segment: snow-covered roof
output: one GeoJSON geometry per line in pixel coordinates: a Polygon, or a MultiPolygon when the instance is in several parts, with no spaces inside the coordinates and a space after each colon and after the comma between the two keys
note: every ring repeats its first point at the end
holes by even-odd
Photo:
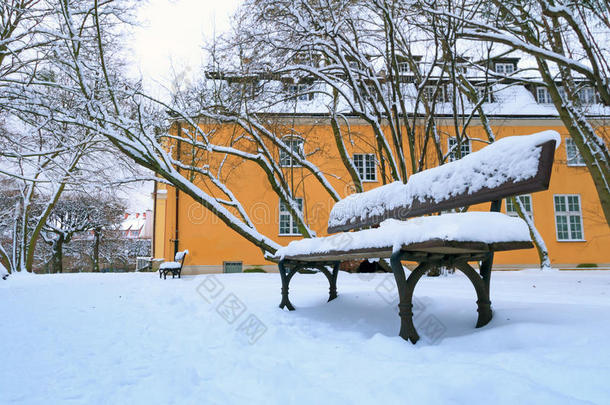
{"type": "MultiPolygon", "coordinates": [[[[319,81],[307,82],[309,87],[306,91],[313,93],[313,97],[302,97],[298,100],[298,94],[290,94],[287,83],[282,79],[260,79],[258,92],[261,96],[248,100],[250,111],[280,114],[313,115],[328,114],[333,102],[332,96],[333,90],[329,84],[319,81]]],[[[492,100],[482,103],[483,111],[489,116],[498,116],[559,117],[558,112],[553,104],[540,103],[535,99],[536,86],[532,84],[527,87],[523,84],[517,83],[513,80],[498,81],[491,85],[492,100]]],[[[426,113],[421,100],[417,101],[417,111],[415,111],[416,99],[418,92],[417,84],[405,82],[401,87],[405,102],[405,107],[408,113],[426,113]]],[[[350,86],[346,85],[338,87],[341,95],[338,102],[337,109],[338,113],[349,115],[354,112],[349,100],[353,100],[353,92],[350,86]]],[[[597,103],[582,106],[587,116],[610,116],[610,107],[597,103]]],[[[435,116],[452,115],[453,104],[446,100],[438,100],[435,107],[435,116]]],[[[235,89],[230,89],[231,84],[217,84],[221,88],[225,87],[225,96],[227,100],[240,99],[234,95],[235,89]]],[[[458,105],[462,114],[467,115],[471,114],[475,106],[465,99],[463,106],[458,105]]],[[[440,80],[443,84],[445,91],[449,91],[449,83],[447,78],[434,77],[430,85],[440,80]]],[[[484,80],[483,76],[479,77],[475,75],[467,78],[474,85],[484,80]]],[[[382,92],[389,91],[381,79],[382,92]]],[[[536,77],[530,79],[536,82],[536,77]]]]}

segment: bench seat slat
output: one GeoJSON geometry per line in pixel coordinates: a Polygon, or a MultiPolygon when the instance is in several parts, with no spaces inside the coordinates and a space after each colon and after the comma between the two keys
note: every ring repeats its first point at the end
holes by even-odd
{"type": "Polygon", "coordinates": [[[464,253],[484,253],[493,250],[507,250],[528,248],[532,246],[528,227],[522,219],[495,212],[467,212],[415,218],[405,221],[389,220],[383,223],[377,228],[336,234],[326,237],[305,239],[294,241],[277,251],[275,256],[278,260],[283,258],[288,259],[310,261],[341,258],[345,260],[367,258],[387,258],[396,250],[451,254],[464,253]]]}
{"type": "MultiPolygon", "coordinates": [[[[468,254],[484,254],[490,252],[495,252],[533,248],[532,242],[524,241],[506,242],[487,244],[479,242],[462,242],[448,241],[436,239],[420,243],[416,243],[409,245],[405,245],[400,249],[406,252],[419,253],[425,254],[436,253],[445,255],[468,254]]],[[[390,246],[385,248],[375,248],[345,251],[343,250],[330,251],[324,254],[286,256],[285,259],[299,261],[309,262],[357,260],[384,258],[390,258],[394,249],[390,246]]]]}

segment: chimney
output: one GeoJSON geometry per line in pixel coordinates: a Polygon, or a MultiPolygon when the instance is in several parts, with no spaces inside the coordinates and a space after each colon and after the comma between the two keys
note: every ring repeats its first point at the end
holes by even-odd
{"type": "Polygon", "coordinates": [[[136,219],[140,217],[138,216],[141,214],[137,213],[136,214],[136,219]]]}
{"type": "Polygon", "coordinates": [[[128,219],[129,215],[130,214],[126,213],[125,212],[124,217],[125,220],[128,219]]]}

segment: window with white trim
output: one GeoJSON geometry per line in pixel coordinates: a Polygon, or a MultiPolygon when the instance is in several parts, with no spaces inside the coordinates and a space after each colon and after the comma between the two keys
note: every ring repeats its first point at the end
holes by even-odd
{"type": "Polygon", "coordinates": [[[423,93],[427,101],[431,102],[435,100],[442,102],[446,101],[445,93],[445,89],[443,85],[435,86],[437,85],[428,85],[424,86],[423,93]],[[435,96],[436,93],[436,98],[435,96]]]}
{"type": "Polygon", "coordinates": [[[566,138],[566,143],[567,165],[570,166],[585,166],[585,162],[572,138],[566,138]]]}
{"type": "MultiPolygon", "coordinates": [[[[304,156],[303,145],[303,140],[299,138],[293,137],[283,138],[283,142],[295,153],[302,157],[304,156]]],[[[280,149],[279,159],[279,163],[281,167],[300,167],[300,166],[296,159],[290,154],[282,149],[280,149]]]]}
{"type": "Polygon", "coordinates": [[[550,93],[546,87],[537,87],[536,92],[536,98],[538,103],[543,104],[550,104],[553,102],[550,93]]]}
{"type": "Polygon", "coordinates": [[[403,74],[407,74],[411,72],[410,64],[407,62],[400,62],[396,65],[398,65],[398,69],[399,73],[403,74]]]}
{"type": "MultiPolygon", "coordinates": [[[[458,156],[457,149],[458,139],[454,137],[450,137],[448,140],[448,150],[450,151],[448,157],[448,161],[453,161],[458,160],[458,156]]],[[[471,152],[471,147],[469,139],[462,139],[460,146],[460,158],[461,158],[467,155],[471,152]]]]}
{"type": "MultiPolygon", "coordinates": [[[[532,201],[531,195],[521,195],[517,197],[521,202],[529,218],[533,218],[532,201]]],[[[518,215],[517,208],[515,204],[513,204],[512,198],[506,198],[506,211],[507,215],[516,217],[518,215]]]]}
{"type": "Polygon", "coordinates": [[[572,240],[579,241],[584,240],[583,234],[582,215],[581,210],[580,195],[576,194],[572,195],[555,195],[554,200],[556,227],[557,240],[562,241],[568,241],[572,240]]]}
{"type": "Polygon", "coordinates": [[[484,98],[484,102],[489,103],[490,103],[494,102],[492,93],[490,88],[489,88],[485,86],[476,86],[475,88],[477,93],[478,101],[479,101],[484,98]]]}
{"type": "Polygon", "coordinates": [[[515,70],[515,66],[513,63],[509,63],[497,62],[499,63],[495,63],[495,71],[496,73],[505,74],[509,74],[513,73],[516,69],[515,70]]]}
{"type": "Polygon", "coordinates": [[[353,160],[354,166],[355,166],[359,176],[362,181],[370,181],[372,182],[377,181],[376,174],[376,159],[375,154],[353,154],[353,160]]]}
{"type": "Polygon", "coordinates": [[[585,86],[578,91],[578,96],[580,103],[586,105],[595,104],[599,102],[597,96],[596,90],[591,86],[585,86]]]}
{"type": "MultiPolygon", "coordinates": [[[[298,229],[297,222],[288,209],[287,205],[282,201],[280,199],[279,208],[279,235],[298,235],[300,234],[298,229]]],[[[299,213],[302,213],[303,209],[303,198],[295,198],[295,203],[297,204],[299,213]]]]}
{"type": "Polygon", "coordinates": [[[298,100],[303,101],[309,101],[314,99],[314,93],[310,91],[312,91],[312,86],[308,84],[291,84],[287,86],[288,93],[293,96],[298,100]]]}

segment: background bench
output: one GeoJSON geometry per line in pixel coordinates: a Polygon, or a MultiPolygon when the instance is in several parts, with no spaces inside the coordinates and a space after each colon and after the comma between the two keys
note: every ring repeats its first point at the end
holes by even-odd
{"type": "Polygon", "coordinates": [[[175,254],[174,261],[165,262],[160,265],[159,270],[160,278],[166,279],[167,273],[172,273],[172,279],[177,275],[181,279],[181,272],[185,258],[188,253],[188,249],[183,251],[180,251],[175,254]]]}
{"type": "Polygon", "coordinates": [[[406,184],[393,183],[362,193],[354,194],[336,203],[329,217],[328,232],[359,230],[355,232],[345,232],[323,238],[304,239],[292,242],[276,252],[282,284],[282,300],[279,308],[295,309],[289,299],[289,283],[298,270],[304,268],[317,268],[326,276],[330,284],[329,301],[337,297],[336,282],[340,263],[347,260],[377,258],[389,258],[399,293],[400,336],[415,343],[419,338],[413,324],[412,301],[414,289],[419,279],[431,268],[437,266],[455,267],[464,273],[472,283],[477,293],[478,316],[477,327],[487,324],[492,318],[491,303],[489,297],[491,271],[494,252],[529,248],[533,247],[525,222],[499,213],[504,198],[548,189],[555,150],[561,139],[555,131],[546,131],[538,134],[504,138],[459,160],[412,175],[406,184]],[[377,226],[387,219],[404,220],[417,216],[468,206],[491,201],[490,213],[470,212],[420,218],[404,222],[387,222],[377,229],[361,229],[377,226]],[[415,261],[419,264],[406,279],[401,260],[415,261]],[[442,225],[451,222],[454,233],[442,231],[442,225]],[[467,262],[480,262],[478,274],[467,262]]]}

